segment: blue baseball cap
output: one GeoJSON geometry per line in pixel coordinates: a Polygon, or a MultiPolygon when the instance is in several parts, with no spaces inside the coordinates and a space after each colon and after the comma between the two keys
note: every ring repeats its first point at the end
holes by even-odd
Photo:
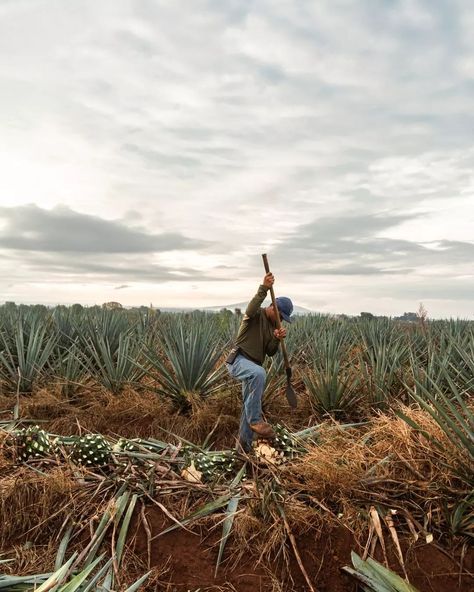
{"type": "Polygon", "coordinates": [[[293,321],[290,317],[293,311],[293,304],[290,298],[286,297],[277,297],[276,302],[280,315],[286,322],[290,323],[293,321]]]}

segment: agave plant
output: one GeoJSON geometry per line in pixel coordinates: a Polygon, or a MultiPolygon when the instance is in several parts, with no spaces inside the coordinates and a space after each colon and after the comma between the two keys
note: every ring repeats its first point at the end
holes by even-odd
{"type": "Polygon", "coordinates": [[[457,354],[457,358],[455,361],[452,356],[449,364],[455,376],[455,381],[463,391],[472,396],[474,393],[474,330],[469,331],[469,338],[464,343],[462,342],[453,341],[453,349],[457,354]]]}
{"type": "Polygon", "coordinates": [[[358,380],[351,371],[349,353],[352,341],[350,336],[339,325],[339,329],[333,330],[328,328],[319,335],[313,345],[313,364],[309,372],[304,375],[303,379],[315,408],[331,412],[344,409],[354,404],[358,396],[358,380]]]}
{"type": "Polygon", "coordinates": [[[79,331],[83,339],[83,343],[93,343],[96,348],[100,347],[99,341],[107,342],[111,351],[117,351],[120,341],[124,335],[129,334],[133,331],[135,325],[130,322],[124,311],[116,310],[99,309],[98,311],[92,310],[85,318],[85,322],[81,326],[79,331]]]}
{"type": "Polygon", "coordinates": [[[58,379],[60,386],[61,394],[68,399],[71,400],[75,398],[78,390],[86,381],[87,372],[82,353],[77,341],[68,347],[57,347],[54,357],[54,364],[52,367],[52,372],[58,379]]]}
{"type": "Polygon", "coordinates": [[[56,334],[49,335],[47,325],[39,322],[26,323],[20,316],[15,325],[13,334],[7,334],[4,330],[0,334],[0,376],[10,388],[16,387],[21,392],[31,392],[34,382],[40,377],[48,362],[54,350],[56,342],[56,334]]]}
{"type": "Polygon", "coordinates": [[[471,540],[471,543],[474,542],[474,493],[468,493],[461,501],[457,501],[450,507],[445,507],[445,513],[447,516],[452,535],[467,537],[471,540]]]}
{"type": "Polygon", "coordinates": [[[119,334],[115,349],[108,338],[98,333],[94,339],[89,338],[84,349],[84,359],[83,366],[96,381],[115,394],[121,392],[126,384],[137,385],[148,369],[138,366],[137,361],[141,355],[142,346],[131,334],[119,334]]]}
{"type": "MultiPolygon", "coordinates": [[[[449,440],[457,449],[459,453],[453,463],[453,467],[466,482],[474,486],[474,415],[465,393],[460,392],[454,380],[447,372],[443,370],[445,380],[451,389],[448,394],[433,380],[429,378],[430,388],[425,387],[422,383],[415,381],[415,388],[411,389],[411,396],[420,406],[430,414],[446,435],[449,440]]],[[[396,411],[398,415],[404,419],[410,426],[424,433],[423,429],[415,422],[400,411],[396,411]]],[[[425,434],[439,450],[444,450],[444,444],[435,437],[425,434]]]]}
{"type": "Polygon", "coordinates": [[[82,315],[76,314],[71,309],[67,308],[57,307],[52,314],[52,318],[56,332],[58,336],[57,341],[58,346],[62,348],[67,348],[71,343],[76,342],[81,332],[82,320],[82,315]]]}
{"type": "Polygon", "coordinates": [[[402,378],[403,368],[406,361],[409,349],[403,334],[398,331],[394,325],[387,320],[377,321],[359,324],[359,332],[363,347],[358,356],[362,376],[367,390],[369,403],[379,407],[387,405],[392,398],[396,398],[400,393],[403,387],[402,378]]]}
{"type": "Polygon", "coordinates": [[[163,396],[172,400],[176,407],[182,410],[189,410],[193,397],[205,398],[217,390],[221,385],[224,370],[223,366],[217,367],[217,363],[223,353],[214,338],[213,325],[205,322],[185,324],[181,319],[161,330],[161,351],[156,351],[153,347],[148,347],[145,353],[145,358],[157,381],[156,391],[163,396]]]}
{"type": "Polygon", "coordinates": [[[432,343],[428,343],[426,351],[425,349],[421,354],[411,348],[409,359],[410,360],[407,378],[418,383],[422,383],[425,388],[429,388],[431,379],[438,384],[442,384],[443,368],[447,367],[449,363],[449,355],[441,353],[432,343]]]}

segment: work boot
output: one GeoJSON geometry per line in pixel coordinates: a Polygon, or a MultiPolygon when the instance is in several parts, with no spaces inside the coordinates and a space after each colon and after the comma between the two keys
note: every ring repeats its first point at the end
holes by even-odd
{"type": "Polygon", "coordinates": [[[272,427],[269,423],[262,421],[255,423],[250,425],[251,430],[260,437],[266,439],[275,439],[276,435],[272,427]]]}

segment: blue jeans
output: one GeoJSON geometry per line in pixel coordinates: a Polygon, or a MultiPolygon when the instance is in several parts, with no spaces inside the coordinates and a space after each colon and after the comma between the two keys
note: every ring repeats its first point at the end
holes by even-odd
{"type": "Polygon", "coordinates": [[[248,452],[251,448],[254,434],[249,425],[262,421],[262,398],[264,391],[266,377],[266,373],[263,368],[239,354],[232,365],[226,364],[227,370],[231,376],[242,382],[242,392],[243,404],[240,423],[239,437],[239,441],[243,449],[248,452]]]}

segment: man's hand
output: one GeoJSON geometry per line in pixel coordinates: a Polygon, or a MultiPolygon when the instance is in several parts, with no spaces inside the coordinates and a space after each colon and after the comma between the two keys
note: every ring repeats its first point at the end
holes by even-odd
{"type": "Polygon", "coordinates": [[[279,329],[275,329],[274,331],[274,335],[276,339],[280,340],[286,337],[286,329],[282,327],[279,329]]]}
{"type": "Polygon", "coordinates": [[[270,272],[265,275],[262,284],[268,289],[273,286],[275,280],[273,274],[270,272]]]}

